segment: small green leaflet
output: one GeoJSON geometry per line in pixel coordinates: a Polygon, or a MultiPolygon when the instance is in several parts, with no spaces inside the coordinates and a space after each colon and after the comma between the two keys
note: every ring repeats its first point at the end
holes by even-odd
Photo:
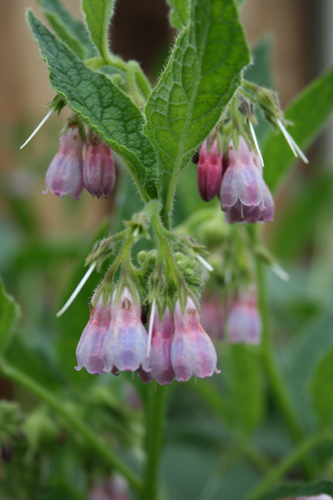
{"type": "Polygon", "coordinates": [[[14,299],[5,292],[3,284],[0,278],[0,353],[4,350],[8,343],[13,329],[18,318],[20,313],[19,308],[14,299]]]}
{"type": "Polygon", "coordinates": [[[101,73],[92,71],[88,68],[38,20],[32,11],[28,9],[28,19],[31,30],[40,48],[41,54],[50,69],[50,80],[52,88],[65,99],[69,106],[90,126],[124,159],[135,181],[140,192],[145,200],[156,197],[155,179],[156,175],[156,157],[154,149],[148,138],[142,133],[143,125],[143,117],[141,113],[128,96],[121,91],[108,77],[101,73]]]}
{"type": "MultiPolygon", "coordinates": [[[[326,123],[333,109],[333,67],[309,85],[305,90],[301,92],[289,106],[285,113],[286,120],[293,122],[294,126],[288,127],[288,130],[295,140],[301,149],[305,150],[316,138],[326,123]]],[[[265,169],[264,174],[265,180],[270,189],[275,189],[286,173],[296,160],[283,136],[280,132],[276,135],[273,131],[267,138],[263,145],[262,152],[265,163],[265,169]]]]}
{"type": "Polygon", "coordinates": [[[180,31],[187,25],[189,16],[189,0],[166,0],[170,4],[171,10],[169,16],[171,24],[180,31]]]}
{"type": "Polygon", "coordinates": [[[106,60],[108,55],[108,28],[113,8],[114,0],[82,0],[82,9],[85,15],[85,19],[91,35],[91,37],[101,56],[106,60]]]}
{"type": "Polygon", "coordinates": [[[60,0],[36,0],[54,30],[59,37],[79,58],[84,60],[89,57],[94,57],[97,53],[90,39],[88,31],[83,22],[76,18],[65,8],[60,0]]]}
{"type": "Polygon", "coordinates": [[[326,494],[333,497],[333,483],[330,481],[321,481],[314,484],[288,484],[280,487],[263,496],[259,497],[255,500],[280,500],[288,498],[305,497],[312,497],[317,496],[321,494],[326,494]]]}
{"type": "Polygon", "coordinates": [[[208,135],[217,123],[235,91],[240,83],[241,70],[250,60],[249,52],[242,28],[239,22],[237,10],[232,0],[193,0],[190,24],[179,35],[167,66],[159,82],[149,98],[146,108],[147,121],[145,131],[155,146],[160,164],[160,176],[159,180],[163,201],[166,205],[164,214],[170,211],[178,176],[181,170],[187,163],[198,146],[208,135]]]}

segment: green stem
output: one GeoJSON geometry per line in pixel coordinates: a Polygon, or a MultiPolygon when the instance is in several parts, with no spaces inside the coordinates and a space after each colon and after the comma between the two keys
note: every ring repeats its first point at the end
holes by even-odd
{"type": "Polygon", "coordinates": [[[139,109],[143,110],[145,105],[145,101],[143,97],[139,91],[138,92],[136,75],[138,66],[135,61],[130,61],[127,65],[127,92],[139,109]]]}
{"type": "MultiPolygon", "coordinates": [[[[274,353],[270,335],[268,305],[264,269],[261,262],[257,260],[258,295],[259,306],[261,315],[263,336],[262,341],[262,353],[264,365],[273,390],[290,432],[295,443],[301,444],[304,438],[303,432],[292,402],[291,397],[287,389],[285,381],[280,373],[278,364],[274,353]]],[[[308,457],[303,457],[302,460],[304,471],[309,478],[313,478],[313,468],[310,463],[308,457]]]]}
{"type": "Polygon", "coordinates": [[[139,478],[121,461],[111,452],[105,441],[96,436],[94,432],[87,427],[85,423],[73,412],[68,410],[64,404],[38,383],[22,372],[6,363],[1,357],[0,360],[0,368],[3,374],[10,379],[26,388],[60,415],[70,424],[72,428],[80,433],[90,445],[93,448],[99,453],[110,466],[118,471],[125,477],[135,490],[140,490],[141,486],[139,478]]]}
{"type": "Polygon", "coordinates": [[[255,500],[263,495],[281,478],[295,465],[311,451],[316,446],[322,442],[328,440],[333,440],[333,432],[322,432],[317,434],[316,434],[304,441],[288,456],[270,472],[262,482],[254,489],[249,498],[255,500]]]}
{"type": "Polygon", "coordinates": [[[95,57],[85,61],[85,65],[94,70],[96,70],[106,64],[103,58],[99,57],[95,57]]]}
{"type": "Polygon", "coordinates": [[[136,67],[136,74],[135,72],[136,80],[137,84],[144,98],[147,100],[152,90],[149,82],[144,73],[141,69],[139,65],[136,61],[132,61],[135,63],[136,67]]]}
{"type": "Polygon", "coordinates": [[[150,383],[146,413],[146,449],[147,457],[145,466],[144,481],[141,496],[141,500],[155,500],[158,496],[159,462],[161,451],[161,445],[164,428],[165,398],[166,388],[159,385],[156,392],[154,385],[150,383]]]}

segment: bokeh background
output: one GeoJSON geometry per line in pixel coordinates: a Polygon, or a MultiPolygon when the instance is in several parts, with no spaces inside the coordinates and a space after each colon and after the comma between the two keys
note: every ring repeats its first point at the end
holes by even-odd
{"type": "MultiPolygon", "coordinates": [[[[116,225],[129,218],[136,199],[133,185],[119,172],[119,190],[115,199],[95,200],[85,191],[79,202],[42,194],[46,170],[58,147],[58,136],[67,116],[65,111],[58,117],[54,114],[24,151],[19,148],[46,113],[45,104],[54,97],[48,82],[48,72],[25,22],[25,10],[31,6],[43,18],[34,0],[0,1],[0,271],[7,290],[20,303],[22,312],[17,334],[9,354],[14,365],[23,365],[29,374],[42,380],[52,391],[67,391],[67,398],[80,401],[82,412],[89,423],[92,419],[91,406],[95,408],[98,433],[106,425],[101,415],[110,417],[118,445],[134,448],[140,460],[142,437],[142,415],[135,413],[140,404],[129,380],[118,388],[111,379],[92,386],[88,375],[74,372],[76,343],[89,316],[88,300],[99,277],[91,278],[78,303],[58,321],[53,317],[82,275],[84,259],[94,238],[107,232],[106,218],[114,220],[116,225]],[[123,401],[129,408],[123,413],[123,401]]],[[[265,229],[265,239],[271,251],[292,276],[290,284],[282,284],[273,275],[269,275],[270,297],[276,339],[281,348],[281,358],[285,357],[284,339],[297,339],[303,326],[319,318],[329,307],[332,294],[333,260],[333,171],[333,126],[329,125],[308,153],[310,164],[296,166],[278,192],[276,221],[265,229]]],[[[264,43],[259,66],[271,67],[271,83],[277,90],[284,108],[305,86],[333,63],[332,0],[248,0],[242,10],[241,15],[251,47],[264,43]]],[[[172,500],[200,498],[199,492],[215,491],[206,498],[219,498],[221,483],[210,476],[225,445],[225,428],[216,425],[189,383],[187,388],[174,387],[171,398],[166,452],[163,458],[163,473],[172,500]]],[[[110,40],[112,50],[126,59],[137,59],[154,83],[162,68],[175,35],[168,22],[168,8],[164,0],[118,0],[110,40]]],[[[49,485],[52,477],[69,476],[69,482],[75,485],[67,498],[78,498],[86,483],[81,462],[73,455],[64,457],[64,444],[71,443],[75,451],[80,450],[81,443],[72,443],[68,429],[57,421],[53,431],[35,432],[35,444],[23,445],[5,471],[5,485],[11,498],[25,499],[26,479],[22,479],[22,492],[13,479],[22,465],[44,485],[49,485]],[[64,433],[59,441],[59,427],[64,433]],[[54,451],[55,434],[58,448],[54,451]]],[[[52,419],[26,391],[0,378],[0,399],[19,400],[23,413],[34,415],[36,407],[41,412],[29,426],[41,429],[38,418],[52,419]]],[[[236,498],[256,481],[256,473],[244,464],[237,464],[223,484],[224,500],[236,498]],[[240,473],[244,477],[239,491],[228,487],[240,473]]],[[[277,441],[269,443],[278,458],[293,446],[283,433],[277,441]]],[[[190,213],[192,205],[186,202],[186,190],[179,187],[179,220],[190,213]]],[[[104,466],[85,455],[83,464],[101,478],[106,476],[104,466]]],[[[79,0],[65,0],[70,11],[80,15],[79,0]]],[[[269,439],[269,423],[257,438],[266,446],[269,439]]],[[[186,181],[195,186],[196,174],[194,168],[187,173],[186,181]]],[[[137,392],[143,390],[136,382],[137,392]]]]}

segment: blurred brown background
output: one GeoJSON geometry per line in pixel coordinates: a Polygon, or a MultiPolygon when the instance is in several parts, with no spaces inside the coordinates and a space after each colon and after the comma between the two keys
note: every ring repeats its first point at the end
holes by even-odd
{"type": "MultiPolygon", "coordinates": [[[[42,106],[53,97],[48,81],[46,66],[39,56],[36,44],[32,38],[25,21],[25,10],[30,6],[40,15],[34,0],[0,0],[1,15],[0,20],[0,62],[1,66],[0,97],[0,167],[9,175],[11,189],[18,189],[18,195],[23,196],[33,191],[37,211],[45,213],[45,230],[52,231],[62,227],[76,228],[79,232],[95,225],[103,212],[108,211],[108,201],[93,203],[87,192],[82,196],[86,198],[84,218],[76,216],[74,208],[69,218],[65,213],[67,201],[62,202],[49,194],[43,197],[40,192],[44,187],[43,173],[47,168],[50,160],[57,150],[59,132],[65,120],[63,112],[59,118],[53,116],[23,152],[17,149],[47,112],[42,106]],[[14,166],[18,171],[15,180],[11,178],[14,166]]],[[[273,66],[276,84],[283,107],[300,90],[331,63],[331,33],[329,20],[333,15],[332,0],[248,0],[241,13],[250,44],[255,44],[266,32],[273,35],[273,66]]],[[[168,9],[165,0],[118,0],[113,25],[111,42],[113,51],[126,58],[137,58],[154,81],[168,53],[168,47],[176,34],[168,26],[168,9]]],[[[80,16],[79,0],[65,0],[67,7],[80,16]]],[[[330,145],[333,141],[326,140],[326,149],[331,158],[330,145]]],[[[0,209],[6,211],[6,202],[0,198],[0,209]]]]}

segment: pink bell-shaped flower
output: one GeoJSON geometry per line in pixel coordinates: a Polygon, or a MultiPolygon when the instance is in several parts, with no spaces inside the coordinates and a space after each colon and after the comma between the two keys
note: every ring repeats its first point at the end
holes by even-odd
{"type": "Polygon", "coordinates": [[[199,160],[197,169],[198,179],[198,189],[203,200],[207,202],[211,201],[219,192],[222,179],[222,171],[223,151],[219,155],[217,142],[215,139],[209,154],[207,147],[207,139],[203,144],[200,151],[199,160]]]}
{"type": "Polygon", "coordinates": [[[42,193],[45,194],[50,190],[54,195],[63,196],[69,192],[73,199],[78,200],[84,187],[82,171],[83,167],[83,160],[82,155],[83,143],[80,134],[78,125],[71,124],[63,135],[59,138],[59,151],[54,157],[46,173],[46,190],[42,193]]]}
{"type": "Polygon", "coordinates": [[[99,138],[94,131],[90,141],[87,144],[87,150],[83,167],[83,179],[85,188],[94,196],[98,198],[103,197],[108,197],[113,189],[115,182],[115,167],[110,147],[99,138]]]}
{"type": "Polygon", "coordinates": [[[171,351],[171,361],[175,374],[175,380],[181,382],[185,382],[193,375],[200,378],[204,378],[212,376],[214,372],[219,373],[216,366],[217,362],[217,354],[211,339],[201,326],[197,309],[192,299],[188,297],[184,314],[182,314],[180,303],[178,299],[175,308],[174,316],[175,328],[175,334],[172,342],[171,351]]]}
{"type": "Polygon", "coordinates": [[[262,166],[259,156],[249,148],[243,137],[239,137],[238,151],[231,140],[228,150],[228,161],[226,170],[223,176],[219,195],[221,203],[222,210],[226,212],[226,221],[230,223],[243,222],[253,223],[269,221],[273,220],[274,212],[274,202],[270,192],[262,177],[262,166]]]}
{"type": "MultiPolygon", "coordinates": [[[[158,312],[154,315],[150,356],[150,365],[151,371],[147,373],[141,370],[139,373],[140,377],[143,382],[147,383],[154,379],[161,385],[167,385],[171,383],[174,378],[174,371],[171,364],[171,346],[174,334],[174,327],[172,317],[169,308],[166,309],[161,320],[159,320],[158,312]]],[[[149,326],[151,318],[148,323],[149,326]]]]}
{"type": "Polygon", "coordinates": [[[91,308],[90,318],[81,336],[76,352],[78,366],[74,368],[79,371],[83,366],[90,374],[102,374],[104,371],[104,363],[102,353],[103,344],[109,328],[111,320],[111,307],[107,305],[103,306],[103,298],[101,297],[97,302],[95,308],[93,307],[94,297],[93,297],[90,308],[91,308]]]}
{"type": "Polygon", "coordinates": [[[255,290],[251,290],[246,293],[241,292],[232,306],[228,318],[228,322],[229,342],[232,343],[259,344],[261,340],[262,329],[260,316],[257,304],[257,298],[255,290]]]}
{"type": "Polygon", "coordinates": [[[217,341],[222,341],[225,324],[225,318],[226,314],[221,302],[221,298],[217,295],[211,297],[209,296],[204,296],[202,301],[201,310],[201,314],[200,321],[203,328],[209,335],[213,339],[217,341]]]}
{"type": "Polygon", "coordinates": [[[124,288],[119,299],[115,302],[115,292],[111,306],[111,315],[112,319],[104,345],[103,350],[104,370],[107,372],[111,371],[115,373],[118,371],[137,371],[141,366],[144,371],[150,372],[149,361],[147,358],[147,333],[141,321],[141,307],[138,295],[136,302],[127,288],[124,288]]]}

